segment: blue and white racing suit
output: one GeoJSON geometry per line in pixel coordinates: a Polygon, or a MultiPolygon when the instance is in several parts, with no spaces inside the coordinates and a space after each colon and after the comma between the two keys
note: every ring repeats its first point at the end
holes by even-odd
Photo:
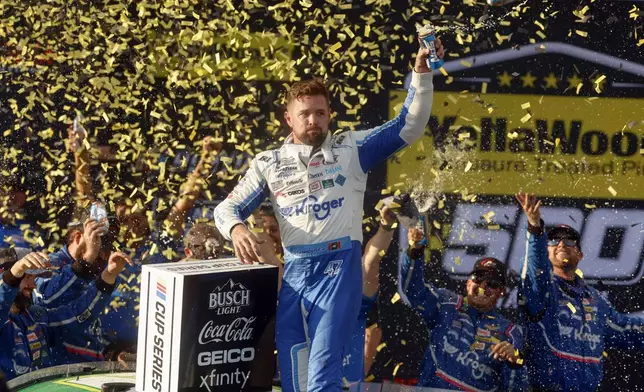
{"type": "Polygon", "coordinates": [[[526,359],[530,386],[539,390],[558,391],[595,391],[603,378],[604,350],[611,347],[634,349],[644,347],[644,319],[621,314],[595,289],[587,285],[583,279],[576,277],[576,281],[567,281],[554,275],[547,248],[546,237],[542,229],[543,221],[540,228],[529,226],[527,233],[526,257],[522,273],[522,282],[519,293],[519,303],[523,308],[526,321],[526,359]]]}
{"type": "Polygon", "coordinates": [[[276,337],[283,387],[286,392],[297,391],[341,390],[342,353],[354,330],[346,325],[354,325],[359,313],[362,283],[361,253],[363,200],[368,171],[397,151],[420,138],[430,117],[433,94],[432,73],[414,74],[407,98],[397,117],[383,125],[367,131],[328,134],[320,148],[293,143],[291,135],[281,148],[260,153],[253,159],[245,176],[226,199],[214,211],[217,228],[230,241],[231,229],[245,220],[268,196],[271,200],[279,223],[286,261],[278,308],[276,337]],[[306,355],[308,346],[311,354],[306,355]]]}
{"type": "Polygon", "coordinates": [[[429,344],[422,364],[419,385],[443,390],[476,391],[525,391],[527,378],[525,367],[494,359],[490,354],[492,345],[502,341],[508,341],[517,349],[521,349],[523,338],[522,329],[504,318],[495,311],[481,312],[468,305],[466,299],[459,295],[444,289],[439,289],[424,281],[424,253],[422,249],[412,249],[407,252],[400,266],[400,281],[403,297],[423,318],[429,334],[429,344]]]}
{"type": "Polygon", "coordinates": [[[372,297],[367,297],[363,295],[359,314],[355,328],[349,344],[345,348],[343,358],[343,379],[349,384],[354,384],[363,381],[365,376],[364,359],[365,340],[367,317],[377,298],[377,294],[372,297]]]}
{"type": "Polygon", "coordinates": [[[59,355],[59,350],[54,351],[65,337],[65,330],[76,325],[88,324],[98,316],[107,304],[114,286],[106,283],[100,279],[92,282],[84,293],[59,308],[49,309],[36,304],[17,314],[10,313],[11,306],[19,292],[20,279],[12,276],[9,271],[5,271],[0,280],[0,348],[0,368],[10,379],[30,371],[55,365],[59,363],[55,356],[59,355]]]}

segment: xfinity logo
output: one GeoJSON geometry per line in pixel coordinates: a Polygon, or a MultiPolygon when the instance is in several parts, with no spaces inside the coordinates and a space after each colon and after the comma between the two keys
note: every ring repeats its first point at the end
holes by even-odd
{"type": "Polygon", "coordinates": [[[318,203],[318,198],[310,194],[307,199],[306,197],[299,205],[288,207],[280,208],[281,214],[286,217],[297,216],[308,214],[313,214],[317,220],[324,220],[328,218],[332,210],[342,207],[344,197],[320,203],[318,203]]]}
{"type": "Polygon", "coordinates": [[[244,362],[251,362],[255,357],[255,348],[251,347],[241,349],[237,348],[226,350],[219,350],[199,353],[197,359],[198,366],[205,366],[225,364],[244,362]]]}
{"type": "Polygon", "coordinates": [[[209,309],[216,309],[218,314],[234,314],[240,312],[241,308],[250,305],[250,291],[241,284],[239,283],[235,283],[231,278],[222,286],[217,287],[209,294],[209,309]]]}

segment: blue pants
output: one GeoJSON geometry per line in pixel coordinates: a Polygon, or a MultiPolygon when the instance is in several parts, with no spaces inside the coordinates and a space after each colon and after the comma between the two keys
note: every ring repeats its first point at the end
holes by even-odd
{"type": "Polygon", "coordinates": [[[346,238],[327,244],[319,244],[296,247],[287,249],[284,275],[278,303],[276,337],[283,392],[293,392],[340,391],[342,387],[342,368],[344,347],[349,343],[357,322],[362,296],[361,243],[346,238]],[[325,253],[319,252],[321,247],[325,253]]]}

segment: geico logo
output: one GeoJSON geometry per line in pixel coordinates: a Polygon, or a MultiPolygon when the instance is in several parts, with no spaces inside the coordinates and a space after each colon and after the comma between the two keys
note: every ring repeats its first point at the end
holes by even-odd
{"type": "Polygon", "coordinates": [[[207,366],[231,363],[248,362],[252,361],[255,357],[255,349],[251,347],[241,349],[217,350],[218,351],[203,352],[199,353],[197,358],[199,366],[207,366]]]}
{"type": "Polygon", "coordinates": [[[344,197],[318,203],[318,198],[312,195],[310,195],[299,204],[294,207],[288,207],[280,208],[280,211],[284,216],[289,217],[294,215],[298,216],[306,214],[313,214],[317,220],[323,220],[329,217],[332,210],[342,207],[344,197]]]}
{"type": "MultiPolygon", "coordinates": [[[[637,223],[644,221],[644,211],[636,209],[604,208],[593,209],[556,206],[541,207],[541,214],[548,227],[560,224],[567,224],[579,231],[582,236],[581,242],[583,254],[583,259],[580,265],[587,279],[602,279],[603,283],[624,285],[639,281],[644,272],[641,267],[644,245],[644,233],[637,223]]],[[[487,256],[508,261],[512,270],[521,272],[526,251],[526,235],[527,219],[517,204],[457,204],[452,213],[452,221],[443,256],[443,266],[446,271],[461,277],[467,276],[480,256],[471,253],[469,249],[478,248],[487,256]],[[452,260],[459,260],[461,264],[455,264],[452,260]],[[481,217],[488,217],[489,223],[481,217]],[[493,216],[489,215],[490,211],[494,212],[493,216]]]]}
{"type": "Polygon", "coordinates": [[[629,131],[617,132],[610,134],[601,130],[583,130],[583,121],[572,121],[568,124],[562,120],[555,120],[549,128],[549,120],[543,119],[535,119],[536,128],[509,128],[507,118],[501,118],[481,117],[479,126],[481,131],[476,130],[474,125],[454,126],[458,116],[445,116],[441,123],[437,116],[431,116],[428,123],[435,149],[441,149],[447,144],[452,144],[459,148],[467,150],[477,149],[481,151],[508,152],[516,153],[535,152],[546,154],[554,154],[556,150],[554,141],[559,139],[559,147],[562,154],[574,155],[580,152],[586,155],[595,156],[602,155],[609,151],[620,157],[632,156],[639,153],[640,146],[644,141],[639,135],[629,131]],[[506,137],[513,134],[517,137],[506,137]]]}

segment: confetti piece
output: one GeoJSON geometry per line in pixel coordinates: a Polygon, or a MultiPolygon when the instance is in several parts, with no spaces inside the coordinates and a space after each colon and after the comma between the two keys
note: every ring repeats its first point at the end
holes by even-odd
{"type": "MultiPolygon", "coordinates": [[[[444,76],[448,76],[448,74],[446,70],[445,71],[444,67],[442,67],[439,69],[440,71],[443,75],[444,76]]],[[[451,83],[451,82],[452,81],[448,82],[451,83]]]]}
{"type": "Polygon", "coordinates": [[[575,307],[572,303],[568,302],[567,305],[570,310],[573,314],[577,311],[575,307]]]}
{"type": "Polygon", "coordinates": [[[576,269],[575,273],[581,278],[583,279],[583,273],[580,269],[576,269]]]}
{"type": "Polygon", "coordinates": [[[393,304],[399,301],[401,298],[399,294],[400,293],[395,293],[393,297],[391,299],[391,303],[393,304]]]}
{"type": "Polygon", "coordinates": [[[527,103],[523,103],[521,106],[522,109],[527,109],[531,107],[530,102],[525,102],[527,103]]]}
{"type": "Polygon", "coordinates": [[[532,116],[530,113],[527,113],[526,115],[521,118],[521,122],[524,123],[528,121],[529,121],[532,116]]]}
{"type": "Polygon", "coordinates": [[[610,187],[609,185],[608,190],[614,197],[617,196],[617,192],[611,185],[610,187]]]}
{"type": "Polygon", "coordinates": [[[387,343],[383,343],[385,342],[382,343],[377,346],[377,352],[380,352],[383,348],[387,346],[387,343]]]}
{"type": "Polygon", "coordinates": [[[396,375],[399,369],[403,364],[402,362],[400,363],[398,363],[395,367],[392,374],[394,376],[396,375]]]}
{"type": "Polygon", "coordinates": [[[583,83],[581,82],[577,85],[576,89],[576,93],[578,96],[583,85],[583,83]]]}
{"type": "Polygon", "coordinates": [[[580,36],[584,37],[588,37],[588,33],[584,31],[579,30],[575,30],[575,33],[580,36]]]}

